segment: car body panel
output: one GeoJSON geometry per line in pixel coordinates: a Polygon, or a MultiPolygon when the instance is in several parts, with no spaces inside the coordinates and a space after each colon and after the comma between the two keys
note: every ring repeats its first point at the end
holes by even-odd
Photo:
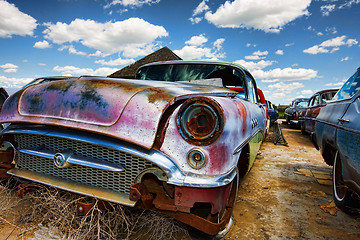
{"type": "Polygon", "coordinates": [[[328,103],[327,105],[320,109],[320,112],[316,119],[315,128],[315,144],[319,147],[324,159],[328,164],[333,165],[336,151],[340,156],[342,173],[342,177],[346,185],[360,196],[360,152],[359,148],[360,140],[360,75],[360,68],[343,86],[337,93],[334,98],[334,101],[328,103]]]}
{"type": "Polygon", "coordinates": [[[9,98],[8,103],[4,109],[0,121],[5,122],[27,122],[72,127],[79,129],[98,132],[140,145],[145,148],[150,149],[154,141],[159,121],[165,109],[179,98],[185,98],[195,95],[214,95],[218,94],[226,96],[234,95],[234,93],[224,88],[194,86],[175,83],[148,82],[125,80],[119,80],[85,77],[73,80],[61,80],[28,87],[9,98]]]}

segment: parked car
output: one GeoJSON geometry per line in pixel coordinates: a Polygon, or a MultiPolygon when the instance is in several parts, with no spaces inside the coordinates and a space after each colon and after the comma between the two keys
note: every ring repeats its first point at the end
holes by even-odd
{"type": "MultiPolygon", "coordinates": [[[[6,99],[7,99],[8,95],[7,91],[3,88],[0,88],[0,113],[1,111],[2,106],[6,99]]],[[[0,130],[2,130],[5,126],[2,124],[0,124],[0,130]]]]}
{"type": "Polygon", "coordinates": [[[3,162],[7,162],[9,166],[6,173],[12,176],[121,204],[159,211],[210,235],[214,235],[229,228],[240,177],[244,176],[251,168],[263,139],[266,126],[266,109],[258,101],[256,82],[249,72],[241,66],[228,63],[175,61],[154,63],[143,66],[137,71],[136,79],[116,79],[96,77],[83,77],[42,82],[31,84],[8,98],[0,115],[0,122],[10,124],[1,134],[3,162]],[[245,99],[236,97],[237,92],[230,90],[225,86],[238,86],[244,89],[245,99]],[[15,167],[9,165],[14,161],[15,167]]]}
{"type": "Polygon", "coordinates": [[[291,125],[292,126],[296,127],[300,127],[299,122],[299,116],[301,112],[302,111],[307,107],[309,98],[296,98],[298,99],[294,99],[291,104],[290,107],[286,108],[285,111],[284,116],[285,114],[286,123],[291,125]]]}
{"type": "Polygon", "coordinates": [[[319,91],[312,95],[312,96],[308,102],[308,105],[306,109],[302,111],[299,118],[301,130],[303,134],[308,133],[312,134],[315,130],[315,119],[318,115],[321,108],[325,106],[328,102],[330,102],[336,93],[337,93],[338,89],[327,89],[329,90],[325,90],[319,91]]]}
{"type": "Polygon", "coordinates": [[[271,101],[266,100],[267,109],[268,111],[268,115],[270,119],[270,126],[271,126],[275,123],[279,116],[278,111],[278,110],[274,108],[273,103],[272,105],[271,101]]]}
{"type": "Polygon", "coordinates": [[[339,208],[347,212],[358,212],[360,205],[360,147],[359,149],[360,138],[360,67],[345,83],[336,94],[331,102],[321,109],[319,114],[316,119],[315,126],[315,145],[320,151],[326,163],[333,166],[333,185],[334,201],[339,208]]]}

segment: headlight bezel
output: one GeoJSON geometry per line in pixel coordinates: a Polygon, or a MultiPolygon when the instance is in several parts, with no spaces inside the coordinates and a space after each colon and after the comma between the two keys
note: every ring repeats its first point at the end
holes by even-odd
{"type": "Polygon", "coordinates": [[[204,97],[196,97],[186,100],[179,110],[177,117],[177,126],[181,136],[188,142],[194,145],[200,146],[204,146],[209,145],[217,140],[220,135],[222,134],[224,126],[224,115],[223,110],[219,103],[214,100],[210,98],[204,97]]]}

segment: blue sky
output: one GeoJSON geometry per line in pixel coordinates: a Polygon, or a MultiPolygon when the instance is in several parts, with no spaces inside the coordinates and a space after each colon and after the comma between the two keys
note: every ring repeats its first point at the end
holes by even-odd
{"type": "Polygon", "coordinates": [[[77,76],[84,75],[107,75],[166,45],[184,60],[207,60],[212,59],[239,63],[249,69],[267,98],[276,104],[288,104],[294,97],[309,97],[318,90],[340,87],[360,65],[360,0],[181,0],[31,0],[0,0],[0,86],[12,93],[36,77],[67,75],[77,76]]]}

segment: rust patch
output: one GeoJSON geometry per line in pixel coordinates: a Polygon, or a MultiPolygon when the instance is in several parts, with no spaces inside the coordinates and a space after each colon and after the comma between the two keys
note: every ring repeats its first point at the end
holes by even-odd
{"type": "Polygon", "coordinates": [[[51,84],[44,90],[53,91],[62,92],[63,94],[69,90],[74,83],[74,81],[71,81],[61,80],[59,81],[52,81],[51,84]]]}
{"type": "Polygon", "coordinates": [[[235,103],[238,109],[240,116],[242,117],[243,123],[242,132],[244,136],[247,130],[247,110],[243,103],[240,101],[235,101],[235,103]]]}
{"type": "Polygon", "coordinates": [[[96,88],[105,88],[111,86],[109,87],[117,88],[121,88],[121,90],[127,93],[131,92],[129,93],[140,91],[147,87],[141,84],[138,84],[130,82],[120,81],[104,79],[98,79],[94,78],[96,79],[82,79],[82,81],[83,81],[90,85],[91,83],[91,87],[96,88]]]}
{"type": "Polygon", "coordinates": [[[149,103],[154,103],[157,101],[166,101],[168,102],[174,98],[174,96],[166,90],[162,88],[152,88],[147,91],[149,91],[148,95],[148,99],[149,103]]]}
{"type": "Polygon", "coordinates": [[[194,130],[190,132],[197,138],[202,138],[208,135],[215,127],[215,121],[211,115],[206,112],[203,108],[202,111],[196,114],[190,121],[186,123],[188,131],[189,130],[194,130]]]}

